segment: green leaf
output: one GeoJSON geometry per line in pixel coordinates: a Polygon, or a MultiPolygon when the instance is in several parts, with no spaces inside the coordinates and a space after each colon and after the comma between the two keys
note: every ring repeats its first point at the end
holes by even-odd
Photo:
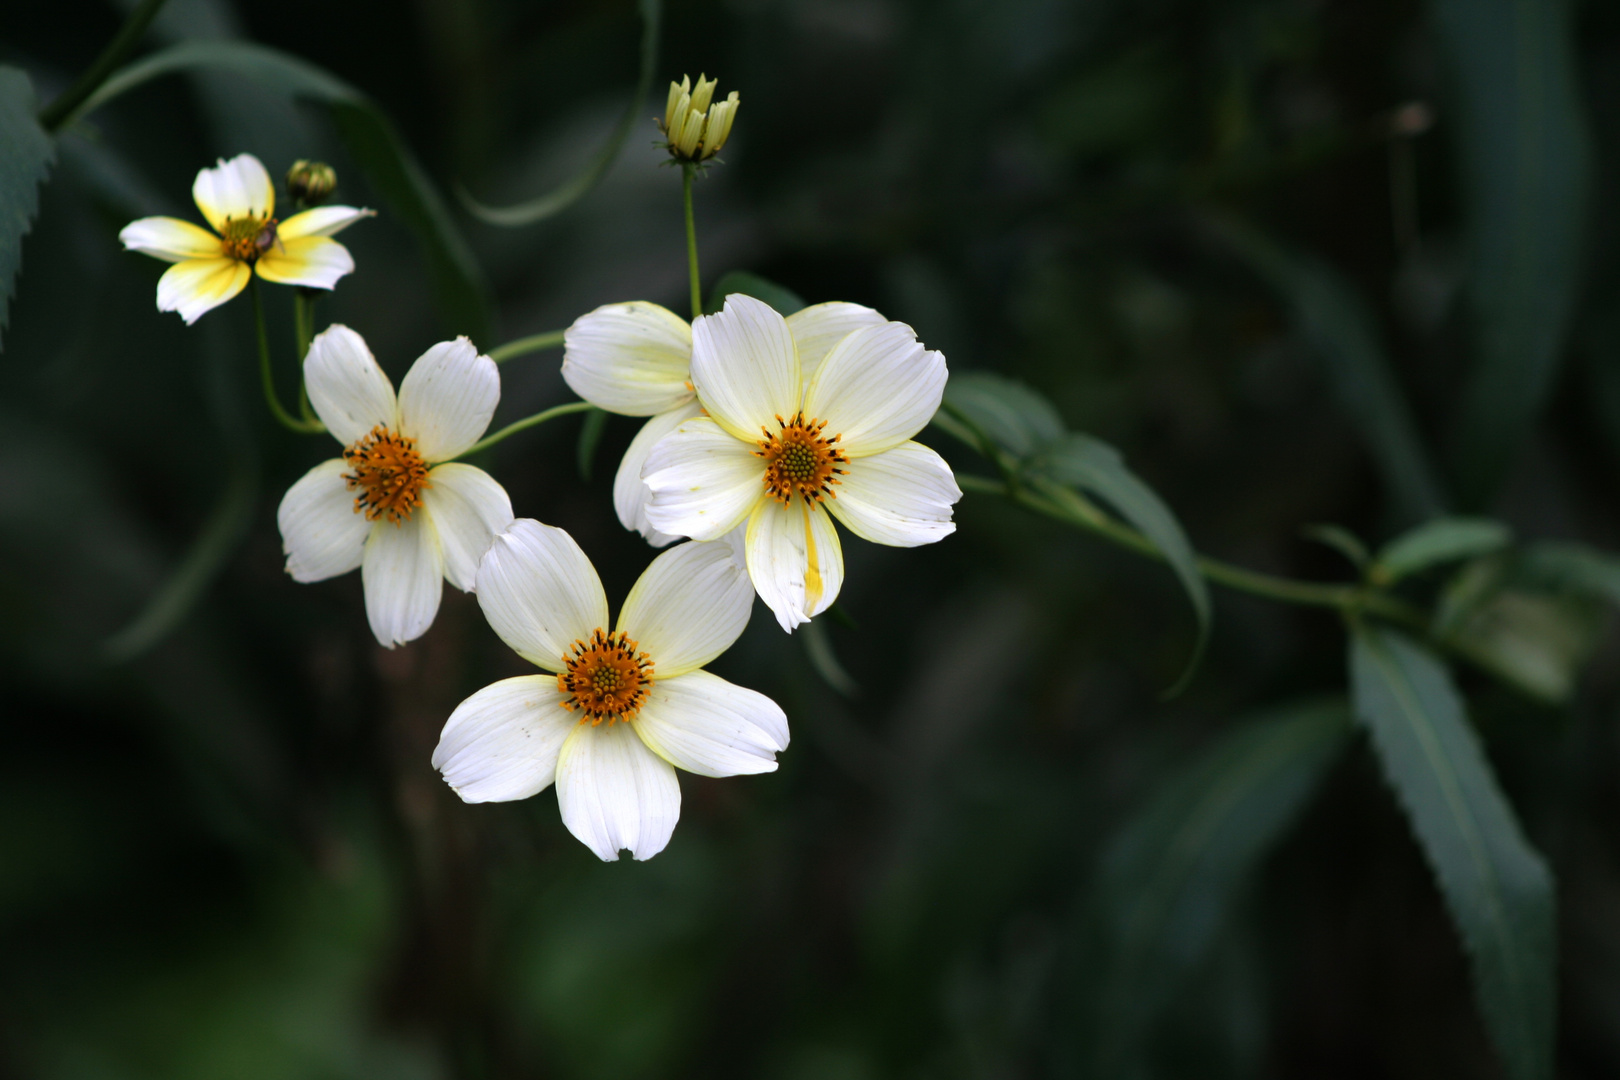
{"type": "Polygon", "coordinates": [[[1302,535],[1332,548],[1341,554],[1360,571],[1364,572],[1371,561],[1371,556],[1364,543],[1353,533],[1341,526],[1330,524],[1317,524],[1304,527],[1301,531],[1302,535]]]}
{"type": "Polygon", "coordinates": [[[162,75],[199,70],[221,70],[251,79],[282,93],[319,102],[329,108],[336,129],[388,209],[413,233],[422,249],[448,330],[469,335],[477,342],[490,339],[490,309],[482,274],[437,192],[385,114],[361,92],[312,64],[274,49],[233,41],[192,41],[160,51],[116,72],[66,123],[70,124],[95,108],[162,75]]]}
{"type": "Polygon", "coordinates": [[[1413,573],[1441,564],[1481,556],[1504,548],[1512,542],[1512,531],[1502,522],[1481,518],[1445,517],[1426,522],[1389,542],[1381,549],[1371,572],[1374,580],[1382,584],[1391,584],[1413,573]]]}
{"type": "Polygon", "coordinates": [[[1620,607],[1620,557],[1582,544],[1563,542],[1542,542],[1527,546],[1514,568],[1515,578],[1543,589],[1580,594],[1620,607]]]}
{"type": "Polygon", "coordinates": [[[1065,435],[1065,426],[1054,406],[1043,396],[1021,383],[988,373],[970,372],[950,376],[943,400],[974,423],[993,443],[1020,460],[1027,458],[1065,435]]]}
{"type": "Polygon", "coordinates": [[[1476,361],[1462,399],[1451,449],[1467,502],[1484,504],[1506,474],[1552,390],[1581,282],[1581,255],[1586,236],[1590,150],[1582,109],[1569,5],[1561,0],[1431,0],[1429,8],[1436,39],[1450,73],[1450,98],[1470,242],[1470,281],[1476,361]]]}
{"type": "Polygon", "coordinates": [[[1354,730],[1343,700],[1298,703],[1267,712],[1235,728],[1194,761],[1165,779],[1150,799],[1125,825],[1107,847],[1095,891],[1099,938],[1105,949],[1094,1036],[1099,1076],[1120,1076],[1152,1025],[1223,936],[1231,914],[1262,861],[1295,820],[1329,768],[1341,756],[1354,730]]]}
{"type": "Polygon", "coordinates": [[[1427,859],[1471,961],[1477,1002],[1490,1036],[1512,1080],[1545,1080],[1552,1076],[1555,1005],[1555,913],[1552,877],[1539,854],[1528,844],[1465,715],[1464,705],[1445,666],[1426,649],[1395,631],[1363,624],[1353,631],[1349,662],[1356,717],[1370,730],[1377,755],[1427,859]]]}
{"type": "Polygon", "coordinates": [[[791,290],[752,273],[734,270],[726,273],[713,286],[706,305],[706,311],[712,313],[720,311],[726,297],[734,293],[741,293],[765,302],[783,316],[791,315],[807,306],[804,300],[791,290]]]}
{"type": "Polygon", "coordinates": [[[20,270],[22,242],[38,209],[38,189],[47,177],[55,152],[55,143],[36,120],[36,104],[32,86],[26,74],[14,67],[0,66],[0,149],[0,333],[7,327],[10,300],[14,292],[14,279],[20,270]]]}
{"type": "Polygon", "coordinates": [[[813,620],[798,628],[809,664],[827,685],[840,695],[847,698],[859,697],[859,685],[843,666],[834,650],[824,621],[813,620]]]}

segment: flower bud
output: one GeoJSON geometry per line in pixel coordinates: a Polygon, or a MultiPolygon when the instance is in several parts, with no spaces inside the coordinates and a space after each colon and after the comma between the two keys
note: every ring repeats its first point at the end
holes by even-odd
{"type": "Polygon", "coordinates": [[[665,114],[659,125],[667,140],[666,147],[678,161],[701,162],[713,156],[723,147],[729,135],[739,103],[738,93],[734,90],[723,100],[714,103],[713,97],[717,82],[700,75],[695,90],[688,75],[678,83],[671,83],[665,114]]]}
{"type": "Polygon", "coordinates": [[[320,205],[331,195],[336,185],[335,171],[325,163],[300,159],[293,164],[286,174],[285,182],[288,191],[293,200],[301,205],[311,207],[320,205]]]}

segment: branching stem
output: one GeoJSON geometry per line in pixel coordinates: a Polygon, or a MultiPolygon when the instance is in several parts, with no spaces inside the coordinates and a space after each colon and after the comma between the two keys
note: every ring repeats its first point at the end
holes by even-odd
{"type": "Polygon", "coordinates": [[[520,338],[491,350],[487,355],[497,363],[528,354],[558,347],[564,344],[565,331],[556,330],[520,338]]]}
{"type": "Polygon", "coordinates": [[[594,407],[588,402],[581,401],[559,405],[510,424],[476,443],[457,457],[464,458],[493,446],[510,436],[519,432],[546,422],[557,417],[587,411],[594,407]]]}
{"type": "Polygon", "coordinates": [[[257,278],[253,277],[248,281],[254,317],[262,386],[267,405],[274,418],[284,427],[293,432],[304,434],[316,434],[326,431],[318,419],[299,419],[287,412],[280,402],[275,388],[271,357],[261,298],[257,278]]]}

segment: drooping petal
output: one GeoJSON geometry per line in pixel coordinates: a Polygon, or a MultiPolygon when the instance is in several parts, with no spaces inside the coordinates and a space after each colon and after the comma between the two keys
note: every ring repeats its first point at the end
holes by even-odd
{"type": "Polygon", "coordinates": [[[189,259],[169,267],[158,280],[157,295],[158,311],[177,311],[189,326],[247,287],[248,279],[252,274],[246,265],[233,259],[189,259]]]}
{"type": "Polygon", "coordinates": [[[647,518],[646,509],[649,493],[641,474],[648,456],[655,445],[683,422],[701,414],[701,405],[693,400],[677,408],[653,417],[646,422],[627,448],[615,477],[613,493],[616,513],[625,528],[640,533],[653,547],[663,547],[678,538],[654,528],[647,518]]]}
{"type": "Polygon", "coordinates": [[[908,325],[890,322],[852,332],[836,345],[827,356],[805,393],[805,413],[829,424],[828,431],[842,435],[840,445],[853,459],[880,452],[910,439],[929,422],[940,405],[948,373],[942,353],[925,350],[908,325]]]}
{"type": "Polygon", "coordinates": [[[747,567],[757,593],[775,614],[782,628],[791,633],[794,628],[827,608],[837,598],[844,572],[840,543],[830,517],[821,509],[809,509],[802,500],[798,499],[786,506],[768,499],[750,516],[746,536],[747,567]]]}
{"type": "Polygon", "coordinates": [[[691,326],[663,306],[643,301],[605,305],[580,317],[565,331],[565,351],[561,371],[566,382],[581,398],[607,411],[629,416],[649,416],[675,409],[695,397],[689,381],[692,340],[691,326]]]}
{"type": "Polygon", "coordinates": [[[288,490],[278,508],[277,520],[287,558],[286,571],[294,580],[303,583],[315,582],[349,572],[360,566],[372,522],[355,510],[355,493],[348,488],[344,475],[348,465],[341,459],[331,459],[314,467],[288,490]]]}
{"type": "Polygon", "coordinates": [[[704,543],[690,541],[659,555],[640,576],[625,601],[616,628],[625,632],[654,662],[654,678],[665,679],[702,667],[728,649],[747,626],[754,594],[744,561],[738,558],[733,545],[723,541],[704,543]]]}
{"type": "Polygon", "coordinates": [[[184,220],[168,217],[149,217],[132,222],[120,231],[119,238],[126,250],[136,251],[171,262],[202,259],[215,260],[223,256],[222,242],[220,237],[184,220]]]}
{"type": "Polygon", "coordinates": [[[476,576],[476,590],[482,610],[495,633],[517,653],[546,671],[558,672],[564,667],[562,658],[576,640],[587,639],[595,629],[609,626],[606,596],[596,572],[582,550],[565,531],[530,519],[519,519],[495,539],[480,564],[476,576]]]}
{"type": "Polygon", "coordinates": [[[430,762],[464,801],[470,803],[508,801],[527,798],[547,788],[555,778],[560,747],[580,721],[561,706],[564,695],[553,676],[533,675],[505,679],[483,688],[458,705],[445,724],[430,762]]]}
{"type": "Polygon", "coordinates": [[[722,312],[697,319],[693,326],[692,380],[700,400],[719,425],[736,437],[752,445],[765,426],[775,431],[775,417],[791,418],[799,409],[801,394],[800,367],[793,338],[783,317],[763,302],[742,294],[728,295],[722,312]]]}
{"type": "Polygon", "coordinates": [[[278,224],[278,236],[284,240],[315,236],[330,237],[362,219],[376,215],[374,210],[335,205],[309,209],[293,216],[278,224]]]}
{"type": "Polygon", "coordinates": [[[305,384],[312,407],[333,436],[346,447],[366,436],[377,424],[392,428],[398,423],[395,393],[391,383],[358,333],[340,324],[335,324],[313,339],[304,361],[305,384]]]}
{"type": "Polygon", "coordinates": [[[251,217],[268,218],[274,214],[274,186],[262,163],[254,155],[243,153],[229,160],[220,159],[216,167],[199,171],[193,186],[194,200],[205,218],[216,231],[223,233],[227,222],[251,217]]]}
{"type": "Polygon", "coordinates": [[[777,769],[775,753],[788,747],[789,737],[786,715],[774,701],[760,693],[738,686],[705,671],[693,670],[672,679],[655,681],[648,700],[632,723],[637,734],[657,755],[681,769],[711,778],[768,772],[777,769]]]}
{"type": "Polygon", "coordinates": [[[421,491],[424,509],[438,535],[438,540],[444,559],[444,575],[450,583],[465,592],[473,590],[479,563],[493,542],[514,520],[509,497],[500,484],[480,468],[463,463],[451,462],[431,468],[428,486],[421,491]]]}
{"type": "Polygon", "coordinates": [[[480,438],[489,425],[500,397],[500,378],[496,364],[489,357],[480,355],[465,336],[432,346],[413,365],[402,381],[399,393],[400,433],[416,439],[418,452],[429,462],[446,461],[465,451],[480,438]]]}
{"type": "Polygon", "coordinates": [[[648,490],[646,509],[648,523],[661,532],[705,541],[715,539],[738,525],[766,495],[763,460],[754,454],[751,446],[731,436],[710,418],[698,417],[686,421],[651,448],[641,473],[648,490]]]}
{"type": "Polygon", "coordinates": [[[786,321],[796,344],[801,368],[801,378],[807,384],[814,376],[824,358],[835,345],[850,333],[868,326],[880,325],[888,320],[871,308],[849,302],[829,302],[809,306],[787,317],[786,321]]]}
{"type": "Polygon", "coordinates": [[[397,524],[384,519],[375,522],[366,542],[362,563],[362,577],[368,621],[378,641],[388,648],[407,643],[426,632],[436,616],[442,594],[443,558],[434,529],[425,515],[419,513],[397,524]]]}
{"type": "Polygon", "coordinates": [[[559,758],[556,779],[559,807],[565,827],[605,861],[617,861],[621,850],[628,849],[637,861],[651,858],[666,847],[680,814],[680,789],[673,766],[652,752],[627,723],[608,722],[596,727],[585,723],[576,727],[563,744],[559,758]]]}
{"type": "Polygon", "coordinates": [[[276,283],[326,289],[332,289],[341,278],[354,270],[355,264],[348,250],[339,242],[320,236],[306,236],[291,238],[280,238],[259,257],[254,269],[262,279],[276,283]]]}
{"type": "Polygon", "coordinates": [[[833,499],[824,504],[848,530],[870,542],[907,548],[935,542],[955,531],[951,507],[962,495],[949,466],[937,452],[916,442],[906,442],[889,450],[850,462],[833,499]]]}

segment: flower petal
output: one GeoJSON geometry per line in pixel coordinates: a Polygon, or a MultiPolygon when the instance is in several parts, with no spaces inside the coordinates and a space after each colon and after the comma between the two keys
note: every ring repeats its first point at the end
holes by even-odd
{"type": "Polygon", "coordinates": [[[329,237],[362,219],[376,215],[374,210],[335,205],[310,209],[297,214],[278,224],[277,232],[279,237],[284,240],[313,236],[329,237]]]}
{"type": "Polygon", "coordinates": [[[847,335],[861,328],[886,323],[884,317],[871,308],[849,302],[828,302],[807,307],[787,317],[786,321],[796,344],[801,368],[801,377],[806,384],[812,379],[828,352],[847,335]]]}
{"type": "Polygon", "coordinates": [[[201,315],[233,298],[247,285],[251,272],[246,265],[224,257],[181,261],[169,268],[159,280],[157,291],[157,306],[160,311],[176,311],[188,325],[194,323],[201,315]]]}
{"type": "Polygon", "coordinates": [[[219,159],[217,167],[200,170],[193,185],[194,200],[206,219],[216,231],[223,233],[228,220],[252,217],[268,218],[274,214],[274,188],[268,173],[260,161],[252,155],[244,153],[229,160],[219,159]]]}
{"type": "Polygon", "coordinates": [[[636,732],[655,753],[678,768],[704,776],[719,777],[775,771],[775,753],[786,748],[789,741],[787,719],[782,709],[766,695],[738,686],[705,671],[694,670],[674,678],[655,681],[648,700],[632,723],[636,732]]]}
{"type": "Polygon", "coordinates": [[[216,260],[223,257],[223,245],[220,237],[184,220],[168,217],[150,217],[131,222],[120,231],[119,238],[126,250],[136,251],[172,262],[203,259],[216,260]]]}
{"type": "Polygon", "coordinates": [[[829,430],[842,436],[841,445],[852,458],[877,453],[909,440],[929,422],[940,405],[948,373],[942,353],[924,350],[909,325],[893,322],[852,332],[831,350],[805,394],[805,414],[829,422],[829,430]]]}
{"type": "Polygon", "coordinates": [[[711,416],[727,431],[752,445],[760,436],[761,428],[772,424],[777,416],[791,417],[798,411],[801,395],[800,369],[794,340],[783,317],[763,302],[742,294],[728,295],[721,313],[698,318],[693,325],[692,380],[698,395],[711,416]]]}
{"type": "Polygon", "coordinates": [[[847,466],[834,498],[824,504],[848,530],[871,542],[893,546],[912,547],[937,541],[955,531],[951,507],[962,495],[949,466],[939,454],[918,442],[905,442],[892,449],[853,461],[847,466]]]}
{"type": "Polygon", "coordinates": [[[746,627],[753,604],[753,588],[744,563],[731,544],[721,540],[708,543],[687,542],[656,557],[632,587],[619,616],[617,628],[628,634],[653,660],[655,678],[664,679],[705,666],[731,646],[746,627]]]}
{"type": "Polygon", "coordinates": [[[772,610],[786,632],[827,608],[837,597],[844,573],[841,547],[830,516],[820,509],[810,509],[800,498],[785,506],[769,498],[750,516],[746,536],[747,569],[760,597],[772,610]]]}
{"type": "Polygon", "coordinates": [[[609,627],[607,601],[599,579],[588,558],[566,531],[529,519],[518,519],[503,533],[497,536],[480,564],[476,576],[476,593],[490,627],[517,653],[546,671],[558,672],[564,668],[562,658],[576,640],[587,639],[595,629],[609,627]]]}
{"type": "Polygon", "coordinates": [[[680,791],[673,766],[652,752],[627,723],[610,722],[597,726],[579,724],[563,744],[557,767],[556,783],[561,818],[570,831],[605,861],[618,860],[620,850],[629,849],[636,860],[645,860],[665,849],[680,814],[680,791]]]}
{"type": "Polygon", "coordinates": [[[344,475],[348,465],[341,459],[331,459],[314,467],[288,490],[278,508],[277,520],[287,558],[286,571],[296,581],[303,583],[315,582],[349,572],[360,566],[372,522],[355,510],[355,493],[348,488],[344,475]]]}
{"type": "Polygon", "coordinates": [[[638,532],[654,547],[663,547],[678,538],[654,528],[647,519],[646,510],[649,492],[641,474],[648,455],[658,442],[682,423],[699,415],[702,410],[700,404],[693,400],[679,407],[653,417],[646,422],[627,448],[615,477],[613,493],[615,509],[625,529],[638,532]]]}
{"type": "Polygon", "coordinates": [[[412,366],[401,383],[399,395],[400,432],[417,440],[417,450],[430,462],[445,461],[465,451],[480,438],[489,425],[500,397],[500,378],[495,361],[479,354],[465,336],[430,347],[412,366]]]}
{"type": "Polygon", "coordinates": [[[503,487],[484,471],[472,465],[452,462],[436,466],[429,472],[429,486],[421,490],[424,508],[438,536],[438,542],[444,558],[444,575],[451,584],[465,592],[473,590],[479,563],[497,536],[513,523],[514,517],[509,498],[503,487]]]}
{"type": "Polygon", "coordinates": [[[692,343],[691,326],[663,306],[643,301],[605,305],[577,319],[565,332],[565,350],[561,371],[566,382],[581,398],[607,411],[629,416],[651,416],[679,407],[694,398],[689,378],[692,343]]]}
{"type": "Polygon", "coordinates": [[[340,324],[334,324],[313,339],[304,361],[305,385],[312,407],[333,436],[346,447],[366,436],[378,424],[394,429],[398,422],[394,388],[359,334],[340,324]]]}
{"type": "Polygon", "coordinates": [[[262,279],[276,283],[326,289],[332,289],[341,278],[354,270],[355,265],[349,251],[339,242],[320,236],[306,236],[290,238],[279,237],[260,257],[254,268],[262,279]]]}
{"type": "Polygon", "coordinates": [[[368,536],[362,562],[362,577],[368,621],[378,641],[388,648],[419,638],[431,626],[440,604],[444,564],[436,533],[426,515],[417,514],[397,524],[379,520],[368,536]]]}
{"type": "Polygon", "coordinates": [[[663,533],[711,541],[736,527],[766,495],[762,460],[754,454],[751,445],[732,437],[710,418],[698,417],[686,421],[651,448],[641,474],[648,490],[646,509],[648,523],[663,533]]]}
{"type": "Polygon", "coordinates": [[[579,724],[578,717],[561,708],[564,695],[553,676],[535,675],[505,679],[485,687],[460,703],[448,718],[430,761],[465,803],[508,801],[527,798],[545,789],[554,781],[561,745],[579,724]]]}

